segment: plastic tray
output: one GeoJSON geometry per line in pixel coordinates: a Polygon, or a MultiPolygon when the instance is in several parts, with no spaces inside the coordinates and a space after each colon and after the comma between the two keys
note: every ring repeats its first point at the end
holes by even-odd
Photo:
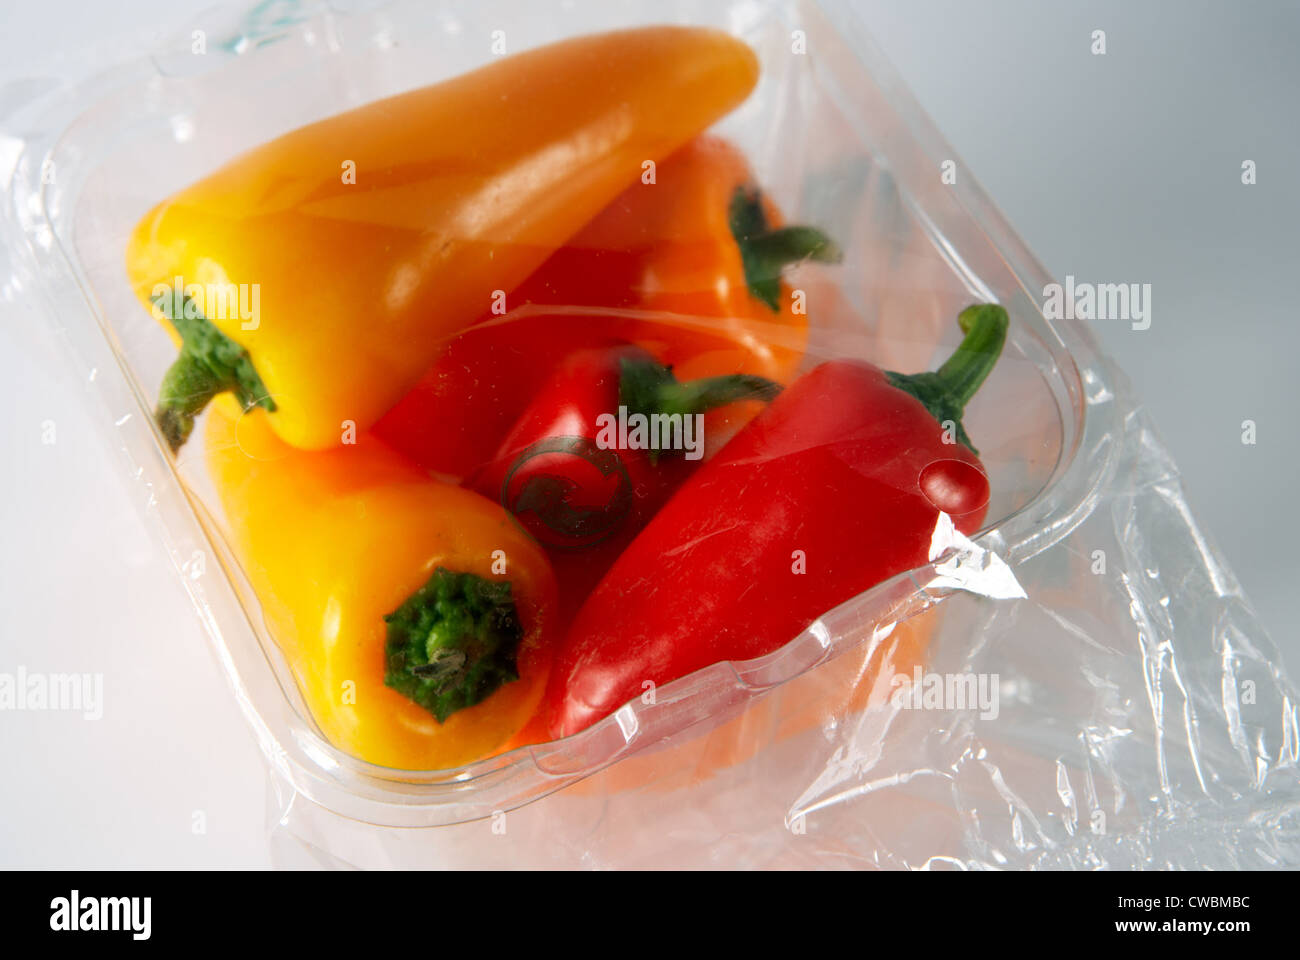
{"type": "Polygon", "coordinates": [[[832,2],[647,3],[338,4],[259,8],[233,32],[216,23],[200,57],[184,38],[174,49],[43,101],[20,118],[29,131],[13,160],[6,227],[17,277],[61,324],[71,355],[100,402],[103,428],[120,442],[124,464],[148,490],[149,507],[243,709],[289,798],[301,797],[346,820],[402,827],[449,825],[499,816],[609,768],[603,785],[669,788],[747,760],[824,721],[832,709],[859,709],[881,693],[882,674],[920,656],[948,597],[961,590],[992,596],[1015,596],[1014,566],[1059,541],[1089,512],[1091,495],[1115,462],[1097,440],[1114,434],[1113,407],[1090,409],[1107,382],[1092,371],[1096,346],[1082,324],[1043,319],[1037,294],[1049,280],[907,94],[847,4],[832,2]],[[122,257],[129,229],[152,204],[258,142],[346,108],[462,72],[489,59],[492,30],[505,30],[511,52],[576,34],[656,21],[720,26],[746,39],[759,54],[764,73],[754,96],[715,130],[744,147],[762,184],[790,219],[824,226],[846,249],[846,267],[802,270],[792,283],[844,299],[833,321],[813,314],[812,355],[857,355],[901,371],[926,369],[956,343],[956,313],[971,301],[998,301],[1009,310],[1013,326],[1003,360],[967,413],[994,491],[987,528],[969,545],[847,602],[774,654],[746,663],[722,663],[659,689],[654,705],[633,702],[578,736],[523,749],[460,769],[414,773],[377,768],[341,753],[318,735],[228,547],[197,442],[172,461],[153,428],[150,411],[172,344],[127,288],[122,257]],[[955,162],[956,184],[942,177],[944,161],[955,162]]]}

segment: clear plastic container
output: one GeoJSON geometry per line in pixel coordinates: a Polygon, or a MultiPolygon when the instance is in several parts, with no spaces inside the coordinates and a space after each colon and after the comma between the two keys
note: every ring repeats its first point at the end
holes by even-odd
{"type": "MultiPolygon", "coordinates": [[[[929,788],[859,789],[875,798],[868,821],[815,819],[846,796],[817,786],[846,764],[860,774],[907,738],[907,724],[936,724],[921,739],[954,735],[948,720],[890,710],[891,678],[924,663],[966,663],[995,633],[977,633],[1026,595],[1021,567],[1055,547],[1112,496],[1134,410],[1082,322],[1044,320],[1038,294],[1049,280],[902,87],[846,2],[617,3],[579,0],[563,3],[354,3],[256,10],[234,30],[216,24],[201,57],[182,45],[20,113],[7,228],[16,276],[64,328],[73,360],[85,372],[129,468],[148,489],[152,515],[275,774],[275,815],[283,833],[323,852],[330,863],[455,864],[853,863],[914,866],[961,857],[972,845],[968,809],[929,788]],[[459,769],[415,773],[375,767],[342,753],[319,735],[230,549],[198,442],[171,459],[150,424],[156,390],[175,348],[127,287],[122,256],[130,229],[151,206],[244,150],[300,125],[369,101],[461,73],[490,59],[491,31],[504,29],[512,52],[581,33],[661,21],[719,26],[747,40],[763,64],[758,89],[714,130],[744,148],[762,185],[789,220],[823,226],[846,251],[843,267],[800,266],[790,284],[843,301],[842,309],[813,314],[807,364],[827,356],[859,356],[891,369],[919,372],[951,352],[959,309],[977,300],[1001,303],[1013,321],[1003,359],[966,413],[994,494],[980,535],[842,605],[777,652],[754,661],[718,664],[659,689],[653,705],[634,701],[582,733],[558,742],[527,747],[459,769]],[[948,160],[956,162],[956,183],[941,175],[948,160]],[[870,763],[851,749],[869,742],[870,763]]],[[[1000,862],[978,843],[970,861],[1000,862]]],[[[990,810],[1016,803],[993,794],[990,810]]]]}

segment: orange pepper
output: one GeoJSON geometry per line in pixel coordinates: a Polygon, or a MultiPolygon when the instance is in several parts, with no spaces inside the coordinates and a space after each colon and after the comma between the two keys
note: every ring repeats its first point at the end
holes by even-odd
{"type": "Polygon", "coordinates": [[[639,175],[645,162],[661,160],[743,100],[755,85],[758,69],[754,53],[742,42],[715,30],[662,25],[580,37],[519,54],[436,85],[394,96],[306,126],[250,151],[151,210],[133,231],[127,254],[128,277],[138,297],[172,325],[181,356],[163,380],[157,414],[160,430],[174,450],[186,440],[198,412],[220,391],[233,391],[243,407],[264,406],[277,435],[292,445],[313,450],[338,445],[346,422],[364,431],[416,383],[454,336],[492,304],[496,291],[511,291],[639,175]]]}
{"type": "Polygon", "coordinates": [[[787,290],[779,282],[781,268],[805,258],[835,259],[839,252],[826,236],[808,227],[783,227],[778,210],[758,189],[749,164],[737,146],[717,137],[700,135],[658,167],[654,184],[639,183],[629,188],[558,252],[511,298],[513,302],[619,308],[637,311],[620,334],[653,352],[683,380],[744,372],[787,383],[802,358],[807,338],[808,316],[793,310],[787,290]]]}
{"type": "Polygon", "coordinates": [[[224,396],[211,408],[206,429],[207,460],[227,519],[230,543],[259,600],[269,633],[286,657],[311,714],[325,737],[340,749],[372,764],[411,770],[447,769],[490,755],[518,733],[535,712],[545,685],[552,655],[556,588],[547,558],[499,505],[470,491],[434,481],[374,438],[362,435],[356,444],[314,454],[289,447],[276,437],[263,410],[243,414],[224,396]]]}

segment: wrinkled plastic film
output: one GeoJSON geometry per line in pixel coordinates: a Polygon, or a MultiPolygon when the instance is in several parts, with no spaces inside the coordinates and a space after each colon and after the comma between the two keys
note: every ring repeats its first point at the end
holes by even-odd
{"type": "MultiPolygon", "coordinates": [[[[1104,401],[1126,411],[1100,448],[1115,451],[1113,478],[1069,537],[1013,568],[1025,598],[992,598],[964,589],[908,620],[879,626],[852,650],[766,694],[738,716],[701,735],[649,749],[540,802],[480,822],[428,831],[427,842],[342,822],[319,807],[281,806],[282,829],[358,865],[439,863],[617,865],[734,864],[915,869],[1271,869],[1292,863],[1297,855],[1296,700],[1270,643],[1217,554],[1189,517],[1176,471],[1143,413],[1127,405],[1125,392],[1104,401]],[[976,702],[964,710],[932,704],[926,684],[930,678],[975,680],[976,702]],[[894,678],[919,676],[919,698],[894,678]],[[1165,576],[1182,587],[1166,591],[1165,576]]],[[[1000,594],[1007,584],[1001,572],[989,585],[1000,594]]]]}

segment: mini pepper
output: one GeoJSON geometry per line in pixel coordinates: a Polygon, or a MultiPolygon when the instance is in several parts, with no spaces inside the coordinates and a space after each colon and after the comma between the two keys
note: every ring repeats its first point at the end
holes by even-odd
{"type": "Polygon", "coordinates": [[[682,382],[646,351],[630,344],[576,351],[561,364],[505,438],[495,458],[467,480],[466,485],[505,505],[525,529],[548,550],[560,592],[560,624],[564,624],[640,529],[702,461],[704,412],[740,401],[772,399],[781,389],[774,381],[743,373],[682,382]],[[619,443],[619,423],[632,428],[624,431],[633,443],[619,443]]]}
{"type": "Polygon", "coordinates": [[[329,741],[359,759],[389,767],[417,770],[452,768],[492,754],[524,726],[540,702],[553,650],[556,584],[546,557],[497,504],[466,489],[433,481],[373,437],[361,435],[356,444],[321,452],[300,451],[278,440],[261,410],[242,415],[232,400],[222,396],[209,412],[206,440],[208,462],[228,523],[235,552],[261,603],[267,627],[289,663],[310,712],[329,741]]]}
{"type": "Polygon", "coordinates": [[[233,390],[243,407],[263,406],[277,435],[293,446],[315,450],[338,444],[345,422],[364,430],[411,388],[454,335],[485,311],[497,291],[509,292],[641,173],[644,162],[661,160],[746,97],[757,79],[757,61],[747,45],[719,31],[681,27],[649,27],[576,38],[522,53],[433,86],[394,96],[293,131],[238,158],[149,211],[129,238],[128,276],[137,296],[173,322],[181,356],[163,381],[156,412],[161,431],[174,450],[186,441],[196,415],[216,393],[233,390]],[[258,304],[251,316],[229,304],[258,304]],[[188,296],[168,295],[178,285],[188,296]]]}
{"type": "Polygon", "coordinates": [[[806,260],[837,264],[843,256],[837,244],[816,226],[783,224],[779,210],[760,189],[742,150],[727,140],[708,134],[694,138],[658,167],[654,184],[634,183],[561,248],[513,294],[512,301],[561,306],[587,306],[635,310],[638,314],[625,321],[624,338],[645,346],[685,380],[743,372],[786,383],[803,357],[809,317],[794,306],[781,280],[783,269],[806,260]]]}
{"type": "Polygon", "coordinates": [[[551,734],[559,738],[579,731],[643,692],[647,680],[659,686],[717,662],[748,660],[777,650],[826,612],[879,582],[925,563],[941,512],[964,534],[974,533],[985,518],[990,485],[960,421],[965,406],[995,365],[1005,340],[1009,320],[1003,307],[987,304],[968,307],[958,319],[966,338],[938,371],[903,376],[858,360],[827,361],[796,380],[688,481],[632,542],[583,605],[556,658],[544,708],[551,734]]]}

